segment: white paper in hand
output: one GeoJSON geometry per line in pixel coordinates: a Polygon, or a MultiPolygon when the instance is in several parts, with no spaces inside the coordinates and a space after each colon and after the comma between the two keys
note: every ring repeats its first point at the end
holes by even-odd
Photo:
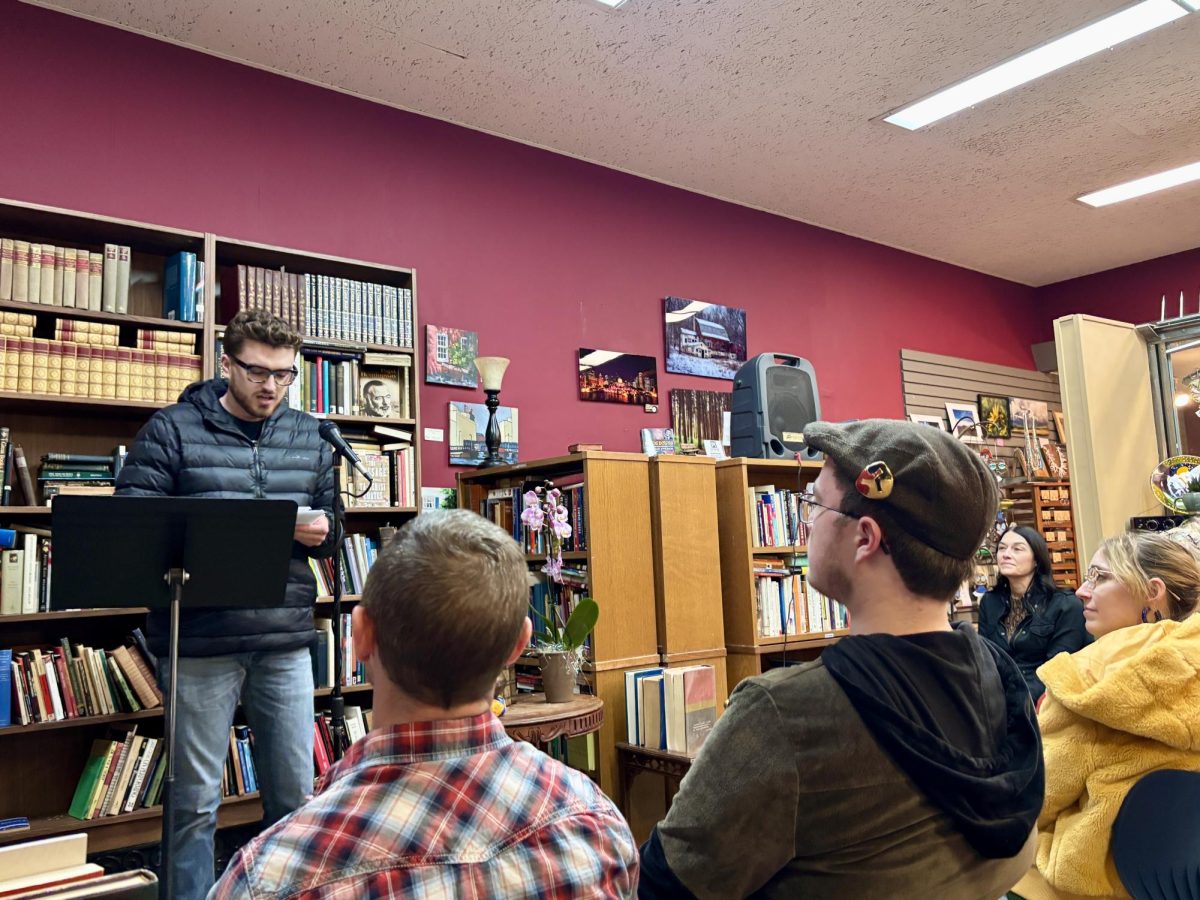
{"type": "Polygon", "coordinates": [[[298,507],[296,525],[310,525],[320,520],[325,514],[323,510],[317,509],[313,509],[307,506],[298,507]]]}

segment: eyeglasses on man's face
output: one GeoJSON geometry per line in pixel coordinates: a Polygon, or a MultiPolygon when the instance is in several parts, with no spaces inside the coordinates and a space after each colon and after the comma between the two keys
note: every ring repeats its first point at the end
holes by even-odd
{"type": "Polygon", "coordinates": [[[851,518],[860,518],[856,515],[844,512],[836,508],[822,504],[816,501],[814,495],[811,491],[802,491],[799,496],[799,515],[802,522],[807,525],[811,525],[821,509],[826,510],[851,518]]]}
{"type": "Polygon", "coordinates": [[[273,370],[262,367],[247,364],[236,357],[227,354],[229,358],[241,368],[246,374],[247,379],[252,383],[263,384],[273,377],[277,385],[288,386],[298,377],[298,370],[294,368],[279,370],[273,370]]]}

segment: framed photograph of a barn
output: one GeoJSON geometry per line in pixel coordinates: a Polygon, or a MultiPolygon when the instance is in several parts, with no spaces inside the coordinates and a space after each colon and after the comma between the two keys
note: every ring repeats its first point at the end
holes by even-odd
{"type": "Polygon", "coordinates": [[[665,372],[692,375],[733,380],[746,357],[746,310],[677,297],[667,297],[664,302],[666,349],[665,372]]]}

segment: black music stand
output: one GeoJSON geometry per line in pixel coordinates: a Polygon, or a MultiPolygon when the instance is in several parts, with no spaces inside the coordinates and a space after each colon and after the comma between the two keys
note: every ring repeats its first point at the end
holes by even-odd
{"type": "Polygon", "coordinates": [[[51,506],[55,569],[51,586],[54,609],[97,607],[120,608],[141,606],[170,609],[169,687],[164,697],[167,756],[163,800],[161,897],[172,898],[174,886],[171,865],[174,855],[175,710],[180,608],[243,608],[280,606],[284,600],[298,505],[290,500],[59,496],[51,506]]]}

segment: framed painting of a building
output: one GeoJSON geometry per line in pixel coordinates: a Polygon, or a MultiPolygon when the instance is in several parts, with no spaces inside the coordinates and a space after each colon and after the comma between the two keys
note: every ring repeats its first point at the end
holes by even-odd
{"type": "MultiPolygon", "coordinates": [[[[449,402],[449,434],[448,434],[450,465],[478,466],[487,455],[485,435],[488,421],[488,410],[484,404],[474,403],[449,402]]],[[[518,462],[518,409],[502,406],[495,412],[501,440],[499,454],[505,465],[518,462]]]]}
{"type": "Polygon", "coordinates": [[[425,379],[426,383],[473,388],[477,388],[477,373],[474,362],[478,349],[478,337],[476,332],[427,324],[427,343],[425,357],[426,366],[425,379]]]}
{"type": "Polygon", "coordinates": [[[677,297],[667,297],[664,301],[664,313],[666,344],[665,370],[669,373],[694,375],[733,380],[739,368],[746,360],[746,310],[677,297]]]}

